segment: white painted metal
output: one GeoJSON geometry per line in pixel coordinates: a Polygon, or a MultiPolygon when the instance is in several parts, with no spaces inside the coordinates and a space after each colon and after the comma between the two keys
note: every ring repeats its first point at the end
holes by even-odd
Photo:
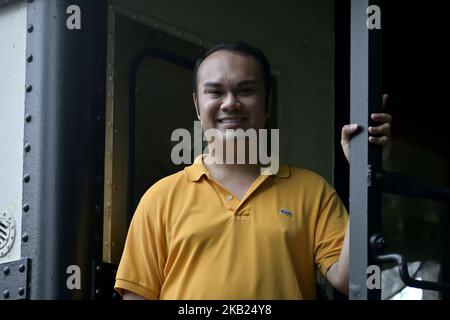
{"type": "Polygon", "coordinates": [[[23,161],[24,110],[26,39],[27,1],[19,1],[0,8],[0,214],[6,212],[14,219],[16,231],[16,240],[9,251],[0,258],[0,263],[21,259],[21,247],[20,238],[22,214],[22,185],[23,161]]]}

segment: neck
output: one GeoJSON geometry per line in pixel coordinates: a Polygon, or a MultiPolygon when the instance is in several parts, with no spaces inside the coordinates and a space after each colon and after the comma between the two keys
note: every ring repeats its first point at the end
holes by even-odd
{"type": "Polygon", "coordinates": [[[239,177],[251,177],[255,178],[260,175],[261,164],[249,164],[248,163],[242,164],[232,163],[234,164],[219,163],[212,155],[207,155],[204,160],[204,164],[214,177],[234,178],[239,177]]]}
{"type": "Polygon", "coordinates": [[[260,168],[261,166],[258,155],[258,144],[256,141],[256,148],[249,149],[249,141],[244,141],[243,149],[238,148],[238,143],[233,139],[224,139],[223,144],[215,143],[207,145],[209,150],[214,150],[214,152],[208,152],[205,158],[205,163],[210,165],[209,167],[226,172],[237,172],[241,174],[252,173],[260,168]],[[252,155],[249,155],[251,151],[252,155]],[[231,150],[228,148],[231,147],[231,150]]]}

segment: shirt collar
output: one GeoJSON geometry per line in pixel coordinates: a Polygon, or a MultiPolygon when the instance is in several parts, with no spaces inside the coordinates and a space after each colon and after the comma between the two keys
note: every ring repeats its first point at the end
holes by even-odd
{"type": "MultiPolygon", "coordinates": [[[[194,182],[199,180],[203,175],[208,175],[209,173],[202,160],[204,155],[198,155],[195,159],[193,164],[189,166],[185,167],[184,171],[187,179],[194,182]]],[[[278,178],[290,178],[290,165],[284,164],[280,164],[278,172],[275,174],[271,174],[278,178]]]]}

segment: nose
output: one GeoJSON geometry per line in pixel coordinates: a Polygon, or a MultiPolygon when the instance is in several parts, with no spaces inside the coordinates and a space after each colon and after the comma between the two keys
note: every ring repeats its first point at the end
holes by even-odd
{"type": "Polygon", "coordinates": [[[225,112],[232,112],[241,109],[242,106],[240,101],[238,100],[234,94],[230,93],[231,94],[227,94],[225,98],[222,102],[221,106],[221,110],[225,112]]]}

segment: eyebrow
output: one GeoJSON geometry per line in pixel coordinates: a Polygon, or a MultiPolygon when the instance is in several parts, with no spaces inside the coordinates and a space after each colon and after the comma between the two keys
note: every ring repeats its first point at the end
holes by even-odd
{"type": "Polygon", "coordinates": [[[219,83],[215,82],[206,82],[204,85],[204,87],[221,87],[223,86],[219,83]]]}
{"type": "MultiPolygon", "coordinates": [[[[247,80],[244,80],[238,83],[237,86],[238,87],[240,87],[248,85],[255,85],[259,84],[259,81],[251,79],[247,80]]],[[[204,87],[213,87],[215,88],[222,87],[222,84],[221,84],[217,82],[206,82],[204,85],[204,87]]]]}
{"type": "Polygon", "coordinates": [[[237,86],[240,87],[248,85],[258,85],[259,83],[259,81],[251,79],[249,80],[245,80],[238,83],[237,86]]]}

